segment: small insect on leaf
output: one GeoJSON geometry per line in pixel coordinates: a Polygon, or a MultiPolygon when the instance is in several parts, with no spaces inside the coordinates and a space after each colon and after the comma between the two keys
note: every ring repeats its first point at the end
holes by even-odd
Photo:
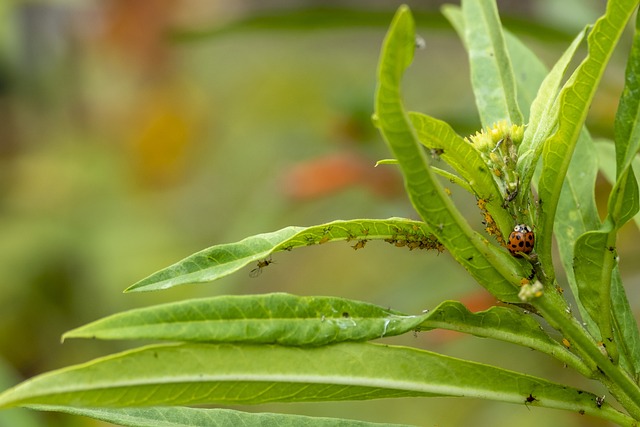
{"type": "Polygon", "coordinates": [[[365,246],[367,242],[367,240],[365,239],[361,239],[363,240],[359,240],[355,245],[352,245],[352,247],[354,250],[363,249],[365,246]]]}
{"type": "Polygon", "coordinates": [[[262,272],[262,269],[268,266],[272,263],[274,262],[270,257],[269,259],[259,260],[256,267],[250,271],[249,276],[252,278],[258,277],[262,272]]]}

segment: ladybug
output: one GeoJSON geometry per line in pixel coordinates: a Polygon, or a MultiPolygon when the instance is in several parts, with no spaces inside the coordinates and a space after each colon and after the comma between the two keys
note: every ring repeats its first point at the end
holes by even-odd
{"type": "Polygon", "coordinates": [[[514,227],[513,232],[509,235],[507,247],[511,254],[515,257],[521,257],[520,252],[527,254],[532,252],[534,247],[535,237],[531,228],[525,224],[519,224],[514,227]]]}

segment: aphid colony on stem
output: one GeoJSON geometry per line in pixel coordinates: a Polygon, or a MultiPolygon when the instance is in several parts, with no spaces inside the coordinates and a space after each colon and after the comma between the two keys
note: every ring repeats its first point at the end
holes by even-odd
{"type": "MultiPolygon", "coordinates": [[[[504,121],[496,124],[491,128],[478,132],[466,139],[480,154],[485,163],[492,173],[493,178],[501,192],[503,203],[502,207],[508,210],[514,219],[519,218],[528,211],[527,207],[518,206],[515,201],[520,189],[520,179],[516,167],[518,161],[517,148],[522,141],[524,133],[524,126],[509,125],[504,121]]],[[[522,223],[516,225],[505,243],[502,232],[497,226],[487,208],[490,199],[480,198],[476,202],[483,215],[484,219],[485,231],[490,235],[494,236],[499,243],[507,248],[513,256],[520,257],[533,251],[535,238],[532,228],[522,223]]]]}

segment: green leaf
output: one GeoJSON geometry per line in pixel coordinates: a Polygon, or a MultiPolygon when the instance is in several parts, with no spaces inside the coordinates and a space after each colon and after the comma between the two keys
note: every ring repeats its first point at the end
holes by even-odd
{"type": "MultiPolygon", "coordinates": [[[[539,210],[537,249],[542,265],[552,266],[552,253],[551,255],[553,225],[562,187],[574,148],[604,69],[627,22],[637,6],[637,0],[622,0],[617,2],[608,2],[605,15],[598,19],[588,37],[588,54],[561,91],[558,114],[558,127],[554,134],[545,142],[543,153],[543,166],[538,188],[543,207],[539,210]]],[[[552,272],[548,272],[553,279],[552,272]]]]}
{"type": "MultiPolygon", "coordinates": [[[[537,95],[531,104],[529,122],[525,130],[523,140],[518,149],[518,158],[517,171],[521,179],[521,187],[529,188],[546,140],[557,127],[557,113],[559,106],[558,92],[564,76],[572,59],[583,41],[586,34],[586,27],[573,41],[546,76],[540,86],[537,95]]],[[[518,194],[518,199],[524,199],[529,193],[525,191],[518,194]]]]}
{"type": "MultiPolygon", "coordinates": [[[[574,246],[579,236],[585,233],[599,228],[601,224],[596,205],[594,191],[598,169],[598,156],[593,141],[584,127],[573,155],[572,161],[569,167],[558,204],[558,212],[554,226],[555,236],[561,261],[573,296],[579,294],[578,286],[574,273],[574,246]]],[[[579,298],[576,298],[576,304],[579,312],[587,328],[594,337],[599,337],[600,333],[596,325],[579,298]]]]}
{"type": "MultiPolygon", "coordinates": [[[[597,153],[599,161],[600,170],[609,183],[613,186],[616,181],[616,159],[615,146],[611,141],[605,140],[601,140],[596,143],[597,153]]],[[[632,165],[636,179],[637,180],[640,173],[640,157],[636,156],[632,161],[632,165]]],[[[638,228],[640,228],[640,211],[633,218],[638,228]]]]}
{"type": "Polygon", "coordinates": [[[517,99],[519,108],[523,115],[524,124],[529,122],[530,107],[537,95],[539,89],[548,72],[547,68],[541,60],[525,45],[514,35],[507,30],[503,29],[504,36],[516,83],[516,87],[517,99]]]}
{"type": "Polygon", "coordinates": [[[135,339],[149,339],[183,341],[266,343],[296,346],[314,346],[345,341],[362,341],[401,334],[415,329],[426,315],[412,316],[366,303],[334,297],[302,297],[281,293],[259,295],[225,296],[183,301],[123,312],[101,319],[66,333],[62,338],[135,339]]]}
{"type": "Polygon", "coordinates": [[[466,39],[465,22],[464,17],[462,13],[461,7],[451,4],[444,4],[441,8],[441,12],[447,19],[454,29],[458,35],[466,50],[468,51],[468,48],[466,39]]]}
{"type": "Polygon", "coordinates": [[[138,291],[150,291],[170,288],[178,285],[208,282],[227,276],[252,263],[260,263],[254,266],[254,271],[258,271],[270,263],[259,261],[271,258],[272,254],[282,251],[288,251],[294,248],[337,241],[353,241],[352,246],[356,249],[363,248],[367,241],[401,238],[407,241],[415,241],[417,248],[440,249],[438,242],[429,232],[424,223],[401,218],[391,218],[384,220],[364,219],[344,221],[340,220],[312,227],[287,227],[278,231],[252,236],[235,243],[218,245],[205,249],[153,274],[129,287],[125,292],[138,291]]]}
{"type": "Polygon", "coordinates": [[[429,313],[425,319],[419,326],[419,330],[444,329],[456,331],[486,338],[491,338],[519,345],[540,351],[553,357],[568,366],[573,367],[586,376],[590,376],[590,371],[579,358],[569,351],[561,344],[550,337],[532,317],[532,315],[510,308],[497,306],[481,312],[472,313],[462,303],[455,301],[445,301],[429,313]]]}
{"type": "MultiPolygon", "coordinates": [[[[640,85],[636,72],[640,71],[640,37],[637,30],[626,72],[625,86],[616,116],[615,126],[616,144],[616,181],[609,197],[607,217],[599,230],[583,234],[576,243],[576,259],[574,267],[578,284],[580,300],[599,327],[602,339],[606,343],[608,354],[617,362],[617,343],[613,329],[613,314],[611,310],[611,289],[613,276],[617,263],[616,241],[619,228],[636,214],[640,208],[637,182],[632,169],[632,161],[640,145],[639,99],[640,85]]],[[[620,308],[624,309],[625,304],[620,304],[620,308]]]]}
{"type": "Polygon", "coordinates": [[[38,376],[0,394],[0,407],[35,405],[55,405],[81,407],[105,406],[112,407],[213,404],[241,404],[304,401],[334,401],[416,396],[457,396],[474,397],[578,411],[631,426],[630,418],[616,410],[606,402],[598,409],[593,394],[531,376],[410,348],[360,343],[344,343],[322,347],[306,348],[258,345],[204,344],[157,345],[117,354],[38,376]]]}
{"type": "Polygon", "coordinates": [[[610,290],[612,269],[616,263],[615,259],[617,255],[613,247],[603,253],[600,248],[605,247],[609,238],[609,233],[605,231],[588,231],[580,236],[575,243],[574,264],[574,273],[578,288],[578,296],[582,305],[598,326],[601,340],[607,343],[607,349],[611,352],[611,345],[615,345],[612,327],[610,290]]]}
{"type": "Polygon", "coordinates": [[[519,287],[520,277],[526,276],[524,264],[520,264],[503,249],[498,249],[471,229],[437,181],[430,167],[424,151],[418,142],[416,134],[402,105],[400,94],[400,83],[404,72],[413,57],[415,39],[414,24],[408,9],[403,6],[397,12],[383,44],[378,73],[378,81],[375,104],[375,121],[394,156],[399,162],[405,181],[405,185],[413,206],[439,241],[449,250],[456,260],[470,272],[476,280],[498,298],[504,301],[519,302],[517,291],[519,287]]]}
{"type": "Polygon", "coordinates": [[[290,239],[305,228],[291,226],[277,231],[248,237],[236,243],[217,245],[198,252],[174,264],[155,273],[127,288],[124,292],[141,291],[148,291],[166,289],[179,285],[212,281],[226,276],[235,272],[249,264],[268,257],[278,245],[290,239]]]}
{"type": "Polygon", "coordinates": [[[54,411],[83,416],[119,425],[131,427],[204,427],[227,426],[265,426],[296,427],[300,426],[327,427],[410,427],[405,425],[382,423],[376,423],[334,418],[268,413],[250,413],[227,409],[209,409],[181,407],[118,408],[79,408],[50,405],[32,405],[33,409],[45,411],[54,411]]]}
{"type": "Polygon", "coordinates": [[[462,9],[465,25],[465,38],[469,56],[472,84],[478,109],[483,127],[489,127],[500,121],[506,120],[511,124],[520,125],[525,123],[517,103],[516,84],[510,59],[502,31],[502,27],[495,2],[479,0],[462,0],[462,9]]]}
{"type": "Polygon", "coordinates": [[[625,84],[618,109],[616,115],[614,127],[616,154],[616,181],[610,196],[608,206],[610,218],[618,229],[636,214],[640,209],[637,181],[632,168],[632,163],[640,149],[640,20],[637,16],[634,37],[625,73],[625,84]]]}
{"type": "Polygon", "coordinates": [[[640,149],[640,31],[640,17],[636,16],[635,29],[633,41],[627,64],[625,75],[625,84],[618,109],[616,114],[615,123],[616,161],[618,178],[622,175],[636,157],[636,155],[640,149]]]}
{"type": "Polygon", "coordinates": [[[611,300],[611,308],[613,315],[614,327],[614,332],[617,333],[616,339],[621,349],[621,361],[627,364],[626,369],[636,381],[636,383],[640,381],[640,333],[637,321],[631,308],[622,281],[617,264],[612,273],[611,300]]]}
{"type": "MultiPolygon", "coordinates": [[[[545,66],[535,54],[514,35],[505,29],[503,29],[503,33],[514,76],[516,83],[517,102],[520,110],[523,114],[525,123],[528,119],[529,111],[529,107],[535,98],[536,94],[541,83],[547,74],[547,70],[545,66]]],[[[457,6],[449,4],[444,4],[441,9],[443,15],[447,18],[458,34],[464,45],[468,51],[468,48],[465,37],[465,23],[461,8],[457,6]]]]}
{"type": "Polygon", "coordinates": [[[505,237],[510,233],[513,225],[513,220],[508,213],[502,206],[503,202],[502,194],[493,178],[492,173],[483,160],[479,152],[453,130],[447,123],[420,113],[410,112],[409,116],[420,142],[428,148],[440,152],[439,157],[454,169],[471,186],[476,197],[487,201],[487,209],[505,237]]]}

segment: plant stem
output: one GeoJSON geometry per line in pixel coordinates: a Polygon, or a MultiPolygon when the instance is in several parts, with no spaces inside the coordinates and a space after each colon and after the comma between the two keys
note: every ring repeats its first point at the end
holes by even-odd
{"type": "Polygon", "coordinates": [[[640,388],[629,376],[625,374],[619,366],[613,364],[607,356],[601,352],[595,341],[572,315],[564,310],[566,304],[561,296],[553,292],[547,292],[535,301],[536,307],[551,326],[562,332],[563,336],[568,339],[574,350],[582,356],[587,364],[595,367],[594,377],[601,381],[618,401],[629,413],[635,420],[640,420],[640,388]]]}

